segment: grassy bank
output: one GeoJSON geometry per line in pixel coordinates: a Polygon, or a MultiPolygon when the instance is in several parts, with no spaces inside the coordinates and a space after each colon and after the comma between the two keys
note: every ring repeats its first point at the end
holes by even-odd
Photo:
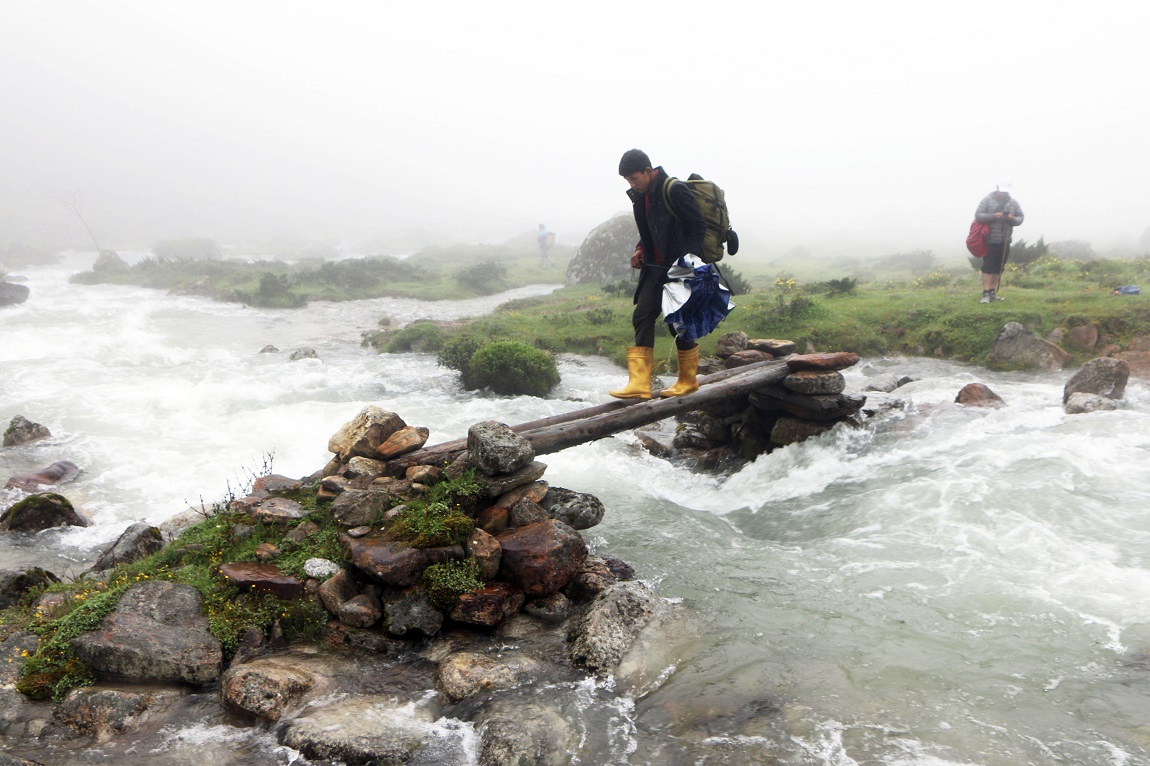
{"type": "Polygon", "coordinates": [[[555,247],[550,265],[541,264],[537,249],[513,245],[461,245],[449,247],[428,248],[403,259],[385,256],[327,261],[308,260],[292,263],[275,260],[248,261],[216,259],[150,257],[130,266],[115,256],[101,256],[92,270],[74,275],[71,281],[81,284],[117,284],[151,288],[268,308],[297,308],[315,300],[341,301],[394,296],[427,300],[460,299],[488,295],[528,284],[563,282],[567,263],[574,253],[574,248],[555,247]]]}
{"type": "MultiPolygon", "coordinates": [[[[740,329],[752,337],[788,339],[820,351],[850,350],[865,355],[917,355],[983,363],[997,332],[1008,322],[1019,322],[1043,337],[1055,330],[1093,323],[1102,337],[1096,350],[1070,350],[1075,365],[1088,360],[1109,342],[1125,346],[1136,337],[1150,334],[1150,295],[1114,296],[1110,291],[1119,284],[1145,284],[1150,276],[1150,260],[1076,262],[1045,259],[1023,269],[1011,267],[1003,277],[1003,302],[980,304],[980,275],[970,267],[919,275],[905,274],[864,283],[849,277],[804,282],[789,276],[751,276],[752,292],[734,297],[737,307],[713,335],[700,341],[704,355],[712,351],[720,334],[740,329]]],[[[634,340],[630,323],[632,284],[611,286],[585,285],[568,287],[546,296],[505,303],[494,313],[452,333],[470,333],[486,340],[518,339],[549,351],[604,355],[622,363],[626,347],[634,340]]],[[[670,359],[674,354],[670,337],[660,331],[656,344],[656,359],[670,359]]]]}

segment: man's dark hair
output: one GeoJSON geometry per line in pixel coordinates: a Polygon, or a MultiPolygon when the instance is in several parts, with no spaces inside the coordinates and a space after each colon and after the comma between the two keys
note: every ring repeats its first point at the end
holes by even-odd
{"type": "Polygon", "coordinates": [[[652,167],[650,159],[646,153],[637,149],[631,149],[624,153],[619,164],[619,175],[625,177],[634,173],[641,172],[648,168],[652,167]]]}

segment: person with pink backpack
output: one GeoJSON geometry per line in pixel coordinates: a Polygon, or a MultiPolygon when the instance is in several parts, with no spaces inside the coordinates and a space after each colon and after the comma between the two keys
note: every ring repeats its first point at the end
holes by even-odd
{"type": "Polygon", "coordinates": [[[1012,181],[1008,178],[1003,178],[998,183],[995,190],[982,199],[975,212],[975,223],[986,224],[988,228],[986,239],[986,253],[982,260],[981,272],[983,289],[980,303],[991,303],[1002,299],[998,294],[1002,273],[1006,265],[1013,228],[1022,224],[1025,216],[1019,204],[1012,196],[1012,181]]]}

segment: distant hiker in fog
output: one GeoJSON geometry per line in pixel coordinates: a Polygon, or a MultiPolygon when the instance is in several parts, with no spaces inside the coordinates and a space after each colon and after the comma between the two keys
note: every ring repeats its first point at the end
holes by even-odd
{"type": "Polygon", "coordinates": [[[990,225],[987,239],[988,249],[981,266],[983,290],[980,303],[991,303],[1002,299],[998,294],[1002,273],[1006,265],[1013,227],[1023,224],[1024,215],[1019,203],[1011,197],[1012,183],[1008,177],[999,180],[995,190],[982,199],[976,211],[975,218],[976,222],[990,225]]]}
{"type": "Polygon", "coordinates": [[[552,265],[549,253],[551,247],[554,242],[555,235],[547,230],[544,224],[540,223],[538,227],[538,232],[537,239],[540,252],[541,263],[544,265],[552,265]]]}
{"type": "MultiPolygon", "coordinates": [[[[624,399],[650,399],[655,326],[662,308],[663,286],[668,280],[668,270],[681,256],[702,254],[705,231],[705,222],[689,189],[682,183],[673,183],[668,196],[662,191],[669,177],[662,167],[653,168],[647,154],[637,149],[631,149],[622,156],[618,171],[631,187],[628,191],[640,239],[631,257],[631,267],[641,270],[634,296],[633,324],[635,332],[635,345],[627,349],[628,383],[623,389],[609,391],[610,395],[624,399]],[[667,209],[668,200],[675,210],[667,209]]],[[[668,329],[676,338],[679,372],[677,383],[659,394],[665,397],[684,395],[697,390],[698,346],[693,338],[677,335],[670,325],[668,329]]]]}

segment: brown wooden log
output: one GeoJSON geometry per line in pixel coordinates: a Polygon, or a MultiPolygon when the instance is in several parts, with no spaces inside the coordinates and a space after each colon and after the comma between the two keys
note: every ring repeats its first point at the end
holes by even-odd
{"type": "MultiPolygon", "coordinates": [[[[721,400],[745,395],[759,388],[783,380],[790,372],[784,360],[770,360],[699,377],[700,389],[689,395],[665,399],[630,400],[611,402],[510,427],[529,439],[537,455],[548,454],[573,446],[661,420],[692,409],[699,409],[721,400]]],[[[401,456],[388,462],[388,475],[402,476],[409,466],[420,464],[440,464],[452,461],[465,450],[467,439],[463,438],[440,444],[401,456]]]]}

